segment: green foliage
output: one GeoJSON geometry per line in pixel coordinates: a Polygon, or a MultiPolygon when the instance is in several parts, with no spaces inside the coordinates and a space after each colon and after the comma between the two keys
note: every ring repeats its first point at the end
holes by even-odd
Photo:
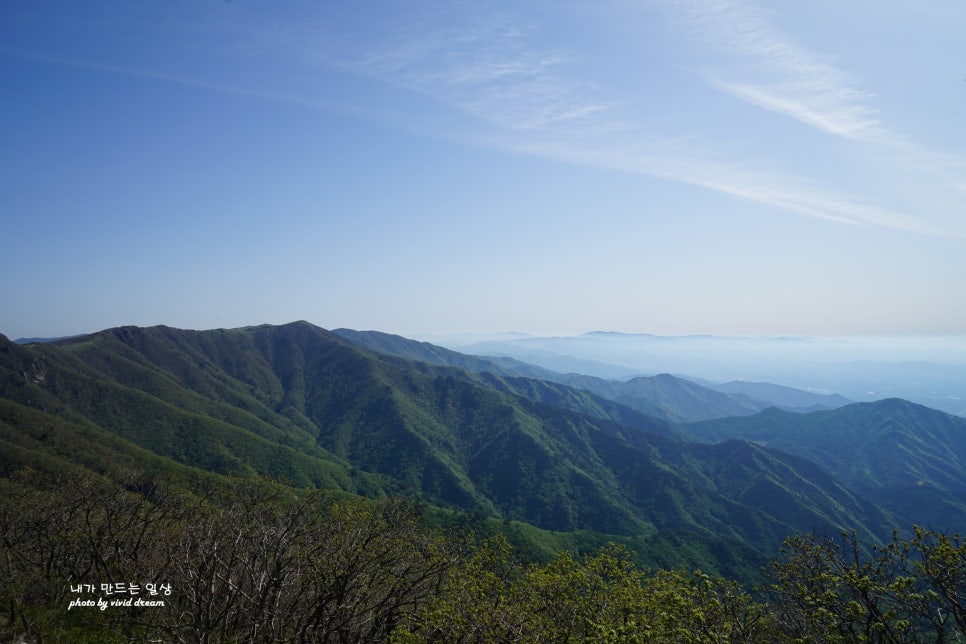
{"type": "Polygon", "coordinates": [[[145,476],[49,475],[27,469],[0,481],[0,539],[3,569],[0,579],[0,640],[53,642],[176,641],[190,642],[363,641],[424,642],[552,641],[557,642],[896,642],[959,641],[966,630],[966,544],[961,537],[915,527],[911,537],[864,549],[851,533],[836,541],[809,535],[789,538],[768,570],[767,602],[733,581],[680,568],[644,572],[622,545],[610,544],[579,557],[563,550],[547,562],[527,562],[502,534],[478,541],[473,534],[439,533],[421,527],[418,508],[400,500],[369,501],[325,491],[304,491],[261,479],[236,479],[185,487],[185,480],[145,476]],[[169,584],[172,592],[159,595],[163,607],[69,607],[73,599],[103,595],[99,584],[116,581],[169,584]]]}
{"type": "Polygon", "coordinates": [[[4,553],[0,595],[5,612],[0,622],[0,640],[21,637],[45,641],[186,641],[190,642],[359,641],[384,641],[396,627],[407,622],[434,591],[455,559],[444,539],[420,530],[414,508],[400,501],[372,503],[321,492],[305,492],[261,480],[234,481],[192,494],[152,479],[109,480],[91,476],[50,478],[26,471],[14,480],[0,480],[0,539],[4,553]],[[171,591],[153,598],[165,602],[162,607],[71,607],[71,600],[104,596],[100,584],[117,581],[141,584],[148,582],[169,585],[171,591]]]}
{"type": "Polygon", "coordinates": [[[523,566],[515,560],[505,540],[497,538],[489,540],[460,566],[452,571],[438,594],[416,621],[418,629],[396,632],[397,641],[418,642],[539,641],[570,642],[704,642],[768,641],[775,631],[763,605],[757,604],[735,584],[701,574],[664,570],[650,577],[632,564],[622,548],[612,545],[579,561],[565,551],[548,564],[523,566]]]}
{"type": "Polygon", "coordinates": [[[770,566],[771,587],[783,633],[795,642],[908,642],[960,640],[966,635],[966,547],[961,537],[916,527],[911,538],[902,541],[896,534],[887,545],[874,547],[869,555],[865,555],[854,534],[842,534],[840,541],[805,534],[785,541],[780,556],[770,566]]]}

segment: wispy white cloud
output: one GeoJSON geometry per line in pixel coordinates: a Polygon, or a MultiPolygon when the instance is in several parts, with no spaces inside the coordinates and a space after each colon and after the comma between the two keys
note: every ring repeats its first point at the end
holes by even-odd
{"type": "Polygon", "coordinates": [[[881,120],[874,104],[875,95],[865,90],[844,70],[828,61],[828,57],[807,50],[792,37],[771,25],[761,13],[745,0],[677,0],[674,4],[684,18],[686,26],[706,42],[715,43],[722,51],[732,54],[733,63],[703,68],[701,75],[709,85],[747,103],[784,115],[822,132],[864,143],[874,144],[902,155],[904,164],[926,172],[959,176],[966,170],[960,160],[915,144],[881,120]]]}
{"type": "Polygon", "coordinates": [[[667,142],[646,146],[611,146],[595,149],[558,142],[533,144],[520,148],[524,152],[553,157],[560,160],[597,166],[697,186],[736,198],[776,207],[781,210],[841,224],[885,228],[922,234],[945,235],[945,231],[917,217],[892,209],[881,207],[853,195],[844,194],[812,185],[798,177],[764,172],[736,164],[703,158],[699,153],[654,153],[654,150],[682,147],[667,142]]]}
{"type": "Polygon", "coordinates": [[[815,83],[812,78],[797,82],[783,82],[761,85],[745,82],[732,82],[709,76],[708,81],[711,85],[740,99],[768,110],[780,113],[827,133],[857,140],[880,141],[887,135],[877,120],[871,117],[872,111],[860,102],[862,94],[851,92],[841,87],[829,87],[827,83],[815,83]]]}
{"type": "MultiPolygon", "coordinates": [[[[314,24],[301,31],[288,29],[281,40],[274,31],[259,46],[259,56],[274,55],[288,63],[296,59],[308,69],[333,69],[360,75],[426,95],[491,125],[486,141],[467,134],[472,142],[579,164],[609,168],[688,184],[810,217],[842,223],[942,235],[942,231],[919,218],[820,186],[816,181],[759,169],[742,155],[711,156],[707,141],[689,141],[661,132],[643,116],[623,109],[623,101],[630,98],[626,87],[604,86],[576,72],[576,54],[563,48],[553,48],[535,38],[535,30],[511,17],[489,16],[487,20],[453,20],[444,25],[410,25],[404,29],[388,29],[355,46],[332,35],[339,26],[314,24]]],[[[782,37],[750,10],[731,0],[688,0],[678,4],[706,38],[710,34],[749,59],[751,72],[708,72],[706,79],[714,86],[745,101],[779,112],[822,131],[860,141],[897,141],[875,117],[865,94],[851,85],[845,74],[782,37]]],[[[200,80],[192,77],[97,63],[59,60],[50,61],[328,110],[345,111],[351,96],[338,104],[308,86],[300,92],[274,92],[200,80]]]]}
{"type": "Polygon", "coordinates": [[[890,209],[859,201],[855,197],[830,193],[820,189],[798,187],[786,180],[778,184],[732,181],[726,183],[717,179],[701,184],[715,190],[814,217],[845,223],[888,228],[910,232],[936,235],[943,234],[942,230],[916,217],[890,209]]]}
{"type": "MultiPolygon", "coordinates": [[[[430,95],[499,128],[506,134],[486,144],[574,163],[610,168],[685,183],[810,217],[847,224],[880,227],[927,234],[943,234],[940,230],[917,217],[817,186],[798,177],[753,170],[744,159],[712,160],[699,143],[683,145],[680,139],[661,134],[641,116],[628,116],[614,98],[627,88],[599,86],[568,74],[571,58],[566,52],[548,51],[532,42],[530,29],[508,21],[492,21],[485,24],[410,34],[410,38],[368,51],[365,56],[343,59],[341,64],[350,69],[430,95]]],[[[707,82],[741,99],[787,115],[820,130],[852,139],[881,142],[895,138],[881,125],[866,102],[868,95],[850,85],[845,74],[781,37],[753,13],[728,0],[690,0],[682,4],[697,23],[751,59],[756,80],[739,80],[709,73],[707,82]]]]}
{"type": "MultiPolygon", "coordinates": [[[[748,0],[670,0],[686,29],[722,53],[723,62],[705,66],[699,73],[708,85],[744,102],[783,115],[819,131],[867,146],[864,152],[877,163],[889,168],[887,177],[903,177],[905,183],[927,185],[916,198],[934,215],[951,210],[947,202],[936,208],[938,194],[949,200],[962,190],[962,176],[966,175],[966,167],[961,158],[933,150],[914,142],[882,120],[875,106],[875,96],[861,87],[847,72],[831,62],[829,58],[806,49],[791,36],[774,26],[748,0]]],[[[803,207],[795,200],[776,199],[774,204],[806,213],[814,207],[820,212],[841,212],[849,218],[877,225],[940,235],[951,234],[945,228],[928,223],[921,218],[867,205],[855,200],[818,197],[803,207]]]]}
{"type": "Polygon", "coordinates": [[[344,59],[343,64],[352,69],[427,94],[452,105],[496,126],[513,130],[543,130],[554,127],[584,127],[607,120],[610,106],[593,84],[569,78],[562,71],[568,57],[561,53],[541,51],[529,46],[525,30],[510,24],[492,21],[478,25],[411,34],[409,42],[376,49],[357,59],[344,59]]]}
{"type": "Polygon", "coordinates": [[[787,116],[824,132],[860,141],[883,142],[895,138],[877,118],[876,111],[869,103],[872,95],[856,86],[847,73],[796,43],[790,36],[771,26],[757,10],[739,0],[685,0],[675,4],[685,19],[687,27],[705,41],[715,43],[720,49],[738,59],[734,65],[705,69],[703,75],[710,85],[741,100],[787,116]]]}

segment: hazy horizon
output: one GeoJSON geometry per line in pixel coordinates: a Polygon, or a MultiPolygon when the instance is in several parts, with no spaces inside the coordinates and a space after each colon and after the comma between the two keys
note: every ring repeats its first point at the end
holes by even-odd
{"type": "Polygon", "coordinates": [[[966,337],[924,337],[896,336],[770,338],[766,337],[688,336],[663,336],[592,334],[567,337],[528,337],[504,340],[438,339],[443,346],[459,351],[482,355],[505,355],[558,371],[570,371],[623,380],[635,374],[649,376],[665,373],[719,384],[732,381],[773,383],[825,394],[836,393],[857,402],[896,397],[966,417],[966,337]],[[623,374],[606,366],[614,366],[629,370],[623,374]]]}

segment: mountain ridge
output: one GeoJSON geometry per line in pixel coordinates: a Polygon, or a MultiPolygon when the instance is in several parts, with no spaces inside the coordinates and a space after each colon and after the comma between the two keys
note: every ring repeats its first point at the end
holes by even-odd
{"type": "MultiPolygon", "coordinates": [[[[685,422],[737,415],[750,415],[779,402],[759,399],[740,392],[722,392],[711,386],[669,374],[660,374],[656,376],[638,376],[622,381],[575,373],[561,373],[524,362],[513,358],[471,355],[391,334],[373,331],[359,331],[337,328],[334,332],[367,349],[396,356],[440,365],[455,366],[477,372],[491,372],[502,375],[523,376],[545,380],[584,390],[627,406],[639,412],[674,422],[685,422]]],[[[813,405],[821,404],[825,399],[807,392],[799,392],[798,397],[810,400],[813,405]]],[[[788,398],[787,388],[783,388],[783,397],[788,398]]]]}
{"type": "Polygon", "coordinates": [[[590,529],[611,534],[644,535],[682,529],[706,538],[729,539],[766,552],[787,534],[803,530],[853,528],[867,536],[882,535],[897,523],[894,516],[860,498],[804,460],[750,444],[742,447],[761,491],[739,495],[734,487],[737,475],[731,464],[735,446],[690,445],[667,436],[478,385],[472,377],[366,351],[336,334],[303,322],[228,330],[185,331],[164,327],[123,327],[57,343],[3,347],[0,354],[3,377],[3,398],[37,412],[78,419],[181,464],[223,473],[282,474],[296,482],[379,495],[400,493],[421,502],[481,512],[554,530],[590,529]],[[808,496],[795,491],[810,480],[808,496]]]}

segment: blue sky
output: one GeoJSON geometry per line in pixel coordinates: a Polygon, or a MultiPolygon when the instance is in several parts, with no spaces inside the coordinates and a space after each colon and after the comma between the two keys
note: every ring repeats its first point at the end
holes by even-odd
{"type": "Polygon", "coordinates": [[[966,334],[966,51],[966,5],[958,0],[765,2],[717,0],[498,2],[290,2],[143,0],[132,2],[9,0],[0,14],[0,207],[5,283],[0,331],[9,337],[66,335],[126,324],[213,328],[305,319],[322,326],[375,329],[407,335],[507,331],[574,333],[597,329],[668,334],[966,334]]]}

